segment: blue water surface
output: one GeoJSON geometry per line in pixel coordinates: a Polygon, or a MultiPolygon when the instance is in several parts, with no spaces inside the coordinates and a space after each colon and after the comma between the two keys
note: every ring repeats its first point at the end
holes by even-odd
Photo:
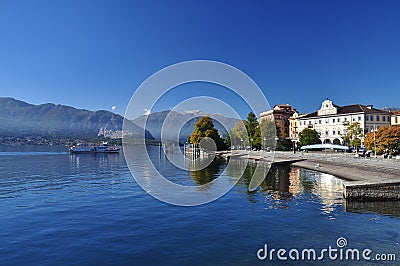
{"type": "MultiPolygon", "coordinates": [[[[179,207],[160,202],[144,192],[133,179],[125,162],[123,154],[92,154],[70,155],[65,147],[31,147],[19,148],[1,147],[0,154],[0,263],[6,265],[59,264],[95,265],[243,265],[268,264],[268,261],[258,261],[256,252],[266,244],[274,248],[325,248],[336,245],[338,237],[346,237],[349,247],[372,249],[376,252],[396,253],[400,262],[400,212],[398,202],[386,203],[367,203],[347,202],[343,199],[341,181],[335,177],[308,170],[290,167],[273,168],[260,188],[254,192],[247,192],[248,181],[251,177],[252,165],[240,181],[229,193],[212,203],[195,207],[179,207]]],[[[212,166],[213,170],[195,175],[179,170],[156,156],[160,156],[156,147],[149,147],[150,154],[161,169],[168,170],[169,175],[192,185],[205,183],[214,178],[227,178],[220,175],[225,165],[224,160],[217,160],[212,166]]],[[[349,262],[334,262],[342,265],[349,262]]],[[[326,264],[333,264],[328,261],[321,261],[326,264]]],[[[357,262],[362,266],[366,262],[357,262]]],[[[294,264],[305,262],[290,262],[294,264]]]]}

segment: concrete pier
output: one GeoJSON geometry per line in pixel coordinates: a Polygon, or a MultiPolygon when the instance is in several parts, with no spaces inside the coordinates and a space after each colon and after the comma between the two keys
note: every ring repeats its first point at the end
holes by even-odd
{"type": "Polygon", "coordinates": [[[357,181],[343,182],[344,189],[343,194],[346,199],[361,199],[374,200],[387,199],[400,200],[400,179],[394,179],[396,180],[391,180],[372,182],[357,181]]]}
{"type": "Polygon", "coordinates": [[[227,158],[239,158],[257,161],[261,161],[273,164],[274,165],[285,165],[303,161],[307,159],[299,158],[291,158],[279,157],[275,156],[275,154],[270,152],[250,151],[238,151],[228,152],[224,151],[222,152],[216,152],[216,156],[221,156],[227,158]]]}

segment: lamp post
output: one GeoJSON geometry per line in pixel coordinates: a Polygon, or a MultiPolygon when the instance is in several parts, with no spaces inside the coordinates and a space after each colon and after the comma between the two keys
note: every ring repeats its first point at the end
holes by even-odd
{"type": "Polygon", "coordinates": [[[293,154],[295,154],[295,147],[296,139],[292,139],[293,147],[293,154]]]}
{"type": "Polygon", "coordinates": [[[275,137],[275,142],[274,155],[275,155],[277,143],[279,139],[279,137],[275,137]]]}
{"type": "Polygon", "coordinates": [[[263,148],[264,152],[266,148],[265,146],[266,142],[266,137],[264,137],[263,140],[263,148]]]}
{"type": "Polygon", "coordinates": [[[375,160],[377,158],[376,143],[376,126],[374,123],[374,154],[375,160]]]}
{"type": "Polygon", "coordinates": [[[253,140],[254,139],[250,138],[250,144],[251,150],[249,151],[252,151],[252,144],[253,140]]]}
{"type": "Polygon", "coordinates": [[[243,150],[243,139],[242,138],[240,139],[241,143],[241,148],[239,149],[243,150]]]}

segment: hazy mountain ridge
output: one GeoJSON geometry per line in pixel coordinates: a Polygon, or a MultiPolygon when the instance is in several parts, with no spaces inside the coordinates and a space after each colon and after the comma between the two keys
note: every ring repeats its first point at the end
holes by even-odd
{"type": "Polygon", "coordinates": [[[395,107],[386,107],[382,108],[383,111],[392,112],[396,112],[400,111],[400,107],[393,106],[395,107]]]}
{"type": "MultiPolygon", "coordinates": [[[[167,140],[174,140],[176,132],[180,130],[179,139],[179,143],[185,143],[193,131],[195,123],[199,120],[200,117],[206,115],[206,114],[198,110],[181,113],[168,110],[166,111],[152,113],[149,115],[143,115],[133,120],[133,122],[149,131],[155,139],[160,140],[161,138],[161,128],[163,128],[164,136],[167,140]],[[163,124],[169,114],[169,118],[167,123],[163,124]],[[146,120],[147,118],[147,123],[145,126],[146,120]]],[[[234,118],[228,118],[218,114],[209,114],[213,121],[214,125],[221,135],[226,136],[227,131],[222,124],[226,125],[228,130],[234,127],[235,123],[242,121],[234,118]]]]}
{"type": "MultiPolygon", "coordinates": [[[[123,117],[119,115],[105,110],[93,111],[82,109],[77,109],[69,106],[57,105],[50,103],[35,105],[7,97],[0,97],[0,134],[3,135],[23,136],[28,135],[36,135],[58,137],[85,138],[98,137],[106,137],[117,138],[122,136],[122,125],[124,121],[123,117]]],[[[126,119],[127,126],[130,130],[131,136],[139,138],[143,137],[143,129],[126,119]]],[[[146,138],[152,139],[151,134],[147,131],[144,133],[146,138]]]]}

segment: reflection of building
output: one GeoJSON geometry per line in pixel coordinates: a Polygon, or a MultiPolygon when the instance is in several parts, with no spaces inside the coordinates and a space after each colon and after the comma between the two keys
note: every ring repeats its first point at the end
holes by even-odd
{"type": "Polygon", "coordinates": [[[289,138],[289,118],[297,111],[288,104],[277,104],[279,105],[275,105],[273,109],[266,112],[262,112],[260,115],[260,122],[263,120],[270,120],[275,122],[277,129],[277,134],[279,134],[279,137],[284,138],[289,138]]]}
{"type": "Polygon", "coordinates": [[[397,112],[392,112],[391,123],[391,125],[400,125],[400,111],[395,111],[397,112]]]}
{"type": "Polygon", "coordinates": [[[343,198],[342,193],[343,195],[343,185],[341,180],[331,175],[322,173],[319,176],[319,177],[313,190],[314,193],[318,195],[321,199],[322,204],[321,209],[324,214],[329,214],[335,210],[336,206],[342,203],[343,198]]]}
{"type": "Polygon", "coordinates": [[[289,119],[289,138],[293,140],[298,140],[299,126],[299,121],[298,119],[306,115],[304,114],[299,114],[297,111],[293,113],[293,114],[289,119]]]}
{"type": "Polygon", "coordinates": [[[292,167],[289,172],[289,193],[294,196],[300,193],[300,168],[294,167],[292,167]]]}
{"type": "Polygon", "coordinates": [[[321,108],[317,111],[299,118],[298,117],[299,125],[299,132],[306,128],[310,128],[315,130],[320,134],[322,143],[343,143],[343,138],[347,133],[347,127],[353,123],[358,122],[361,128],[364,132],[369,132],[382,126],[386,126],[390,125],[390,113],[372,107],[372,105],[368,106],[360,105],[360,104],[345,106],[338,106],[328,99],[326,99],[322,104],[321,108]]]}

